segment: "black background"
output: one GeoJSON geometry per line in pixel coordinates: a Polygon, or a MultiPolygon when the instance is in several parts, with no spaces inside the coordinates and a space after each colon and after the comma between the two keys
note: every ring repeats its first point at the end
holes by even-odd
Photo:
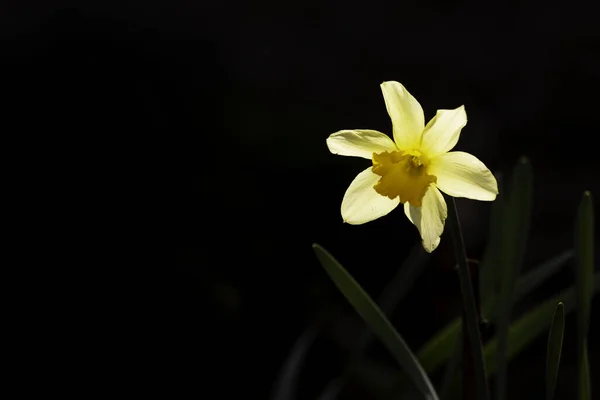
{"type": "MultiPolygon", "coordinates": [[[[598,197],[599,161],[596,150],[600,35],[593,3],[439,1],[399,2],[208,2],[175,0],[168,2],[16,2],[3,4],[2,33],[6,129],[23,142],[19,150],[40,162],[33,169],[36,207],[58,225],[41,224],[47,234],[65,229],[72,234],[73,244],[59,248],[76,260],[81,272],[69,278],[82,294],[97,281],[106,284],[92,300],[95,309],[67,319],[71,321],[84,316],[100,322],[80,349],[81,360],[98,366],[88,394],[128,382],[128,393],[179,393],[201,398],[268,397],[289,347],[308,324],[323,317],[327,320],[302,379],[300,398],[313,398],[338,369],[361,325],[317,263],[310,245],[321,243],[339,259],[369,293],[379,293],[419,238],[400,210],[364,226],[343,225],[338,209],[345,190],[356,174],[368,166],[364,160],[331,156],[324,143],[328,135],[340,129],[367,128],[392,133],[378,84],[387,80],[401,81],[422,104],[427,121],[437,110],[465,104],[469,120],[457,148],[477,155],[499,178],[507,175],[520,155],[529,156],[535,172],[535,204],[525,270],[571,247],[575,210],[584,189],[598,197]]],[[[401,332],[413,350],[459,311],[458,291],[445,238],[402,308],[401,332]]],[[[510,394],[516,398],[542,398],[545,338],[512,363],[510,394]]],[[[469,257],[480,258],[487,235],[489,204],[458,200],[469,257]]],[[[559,396],[567,399],[574,388],[574,319],[569,319],[559,396]]],[[[531,304],[574,281],[568,269],[543,287],[531,304]]],[[[597,345],[590,340],[592,371],[600,369],[597,345]]],[[[81,305],[84,297],[67,296],[66,303],[81,305]]],[[[29,170],[33,164],[24,161],[17,169],[29,170]]]]}

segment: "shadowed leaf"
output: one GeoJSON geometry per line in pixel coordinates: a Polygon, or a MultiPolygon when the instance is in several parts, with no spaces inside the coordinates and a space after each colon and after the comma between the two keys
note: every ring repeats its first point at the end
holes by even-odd
{"type": "Polygon", "coordinates": [[[319,245],[314,244],[313,249],[319,261],[340,291],[363,319],[374,333],[384,344],[399,364],[411,378],[417,387],[427,399],[438,400],[438,396],[427,375],[410,349],[380,309],[375,303],[346,270],[339,264],[335,258],[319,245]]]}
{"type": "Polygon", "coordinates": [[[579,385],[579,400],[591,400],[591,384],[589,374],[589,367],[587,349],[587,337],[589,326],[593,288],[592,284],[594,255],[593,208],[592,198],[590,192],[585,192],[579,206],[576,222],[575,234],[576,268],[577,308],[577,341],[578,363],[579,385]]]}
{"type": "Polygon", "coordinates": [[[562,349],[564,332],[564,325],[565,321],[564,316],[564,306],[562,302],[558,302],[552,321],[549,333],[546,362],[546,400],[553,400],[555,390],[562,349]]]}
{"type": "Polygon", "coordinates": [[[526,158],[521,158],[515,167],[513,173],[509,196],[503,215],[503,222],[500,228],[501,230],[499,264],[502,274],[500,278],[500,292],[496,309],[494,315],[497,323],[498,349],[497,365],[498,373],[496,377],[496,393],[495,400],[506,400],[506,384],[507,362],[506,354],[508,347],[508,335],[512,306],[514,302],[514,287],[521,270],[529,230],[532,201],[533,181],[532,167],[526,158]]]}

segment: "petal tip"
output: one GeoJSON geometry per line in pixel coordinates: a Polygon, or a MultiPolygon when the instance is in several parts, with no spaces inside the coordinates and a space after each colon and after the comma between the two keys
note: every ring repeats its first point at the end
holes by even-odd
{"type": "Polygon", "coordinates": [[[350,225],[361,225],[365,223],[362,221],[357,221],[353,220],[343,219],[343,223],[350,225]]]}
{"type": "Polygon", "coordinates": [[[439,236],[434,242],[430,243],[429,244],[424,241],[422,242],[423,248],[424,248],[426,252],[431,253],[435,250],[436,250],[439,245],[441,241],[441,239],[439,236]]]}
{"type": "Polygon", "coordinates": [[[342,212],[341,216],[344,224],[353,225],[358,225],[363,223],[356,220],[354,220],[350,217],[349,217],[342,212]]]}
{"type": "Polygon", "coordinates": [[[465,105],[464,104],[459,107],[458,108],[461,113],[464,114],[465,124],[466,126],[466,123],[468,120],[467,116],[466,111],[465,105]]]}
{"type": "Polygon", "coordinates": [[[326,144],[328,149],[331,153],[335,155],[339,154],[339,151],[335,150],[335,149],[330,142],[329,137],[326,141],[326,144]]]}

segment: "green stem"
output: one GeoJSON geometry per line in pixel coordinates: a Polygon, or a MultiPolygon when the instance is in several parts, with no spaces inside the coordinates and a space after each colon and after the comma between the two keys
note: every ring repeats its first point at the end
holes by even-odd
{"type": "Polygon", "coordinates": [[[469,397],[474,385],[476,389],[477,399],[482,400],[490,400],[490,395],[486,377],[481,338],[479,327],[479,314],[476,300],[468,264],[459,220],[454,198],[449,198],[448,205],[448,217],[458,270],[464,309],[463,318],[463,328],[466,324],[466,335],[463,335],[465,339],[463,352],[465,358],[463,361],[465,367],[463,371],[467,371],[469,363],[473,366],[475,378],[475,386],[472,381],[472,375],[466,373],[463,375],[468,382],[463,382],[463,392],[465,400],[469,397]]]}

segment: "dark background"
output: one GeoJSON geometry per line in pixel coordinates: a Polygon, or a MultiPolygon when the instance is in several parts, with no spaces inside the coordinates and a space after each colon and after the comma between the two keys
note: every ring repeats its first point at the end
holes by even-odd
{"type": "MultiPolygon", "coordinates": [[[[381,219],[362,226],[344,225],[338,210],[346,187],[369,162],[330,155],[324,142],[328,135],[340,129],[367,128],[392,133],[379,86],[385,80],[400,80],[422,104],[427,121],[439,109],[466,105],[469,120],[457,148],[475,154],[499,177],[507,175],[520,155],[529,156],[535,172],[535,205],[525,270],[571,247],[573,221],[581,193],[588,188],[598,198],[600,162],[596,154],[600,32],[593,2],[571,1],[567,3],[451,1],[387,2],[209,2],[176,0],[168,2],[3,2],[1,17],[6,129],[23,140],[23,152],[39,157],[34,177],[47,179],[34,190],[42,210],[73,236],[79,268],[85,272],[70,278],[83,293],[87,287],[79,280],[106,282],[91,318],[105,321],[90,331],[101,339],[84,342],[80,357],[100,367],[87,391],[95,392],[126,383],[129,393],[179,393],[202,398],[269,397],[279,369],[295,339],[313,321],[326,321],[301,378],[299,398],[314,398],[326,382],[338,373],[362,325],[317,264],[310,245],[315,241],[330,250],[373,296],[381,290],[420,238],[400,209],[381,219]]],[[[445,238],[407,300],[401,304],[403,325],[398,327],[413,350],[459,312],[458,291],[445,238]]],[[[542,398],[545,337],[511,364],[509,395],[515,398],[542,398]]],[[[480,258],[487,237],[489,204],[458,200],[469,257],[480,258]]],[[[569,398],[574,386],[574,319],[570,316],[559,389],[560,398],[569,398]]],[[[568,268],[528,301],[532,304],[574,281],[568,268]]],[[[386,371],[395,371],[395,365],[375,346],[375,356],[386,371]]],[[[599,371],[599,346],[590,340],[592,371],[599,371]]],[[[370,398],[367,389],[355,387],[356,398],[370,398]]],[[[66,301],[80,304],[76,295],[66,301]]]]}

